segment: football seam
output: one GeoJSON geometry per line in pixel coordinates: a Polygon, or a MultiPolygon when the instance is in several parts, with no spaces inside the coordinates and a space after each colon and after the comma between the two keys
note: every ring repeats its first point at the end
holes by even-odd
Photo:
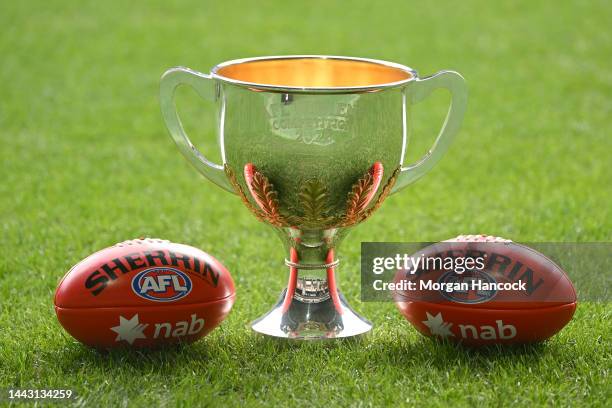
{"type": "Polygon", "coordinates": [[[469,306],[460,306],[464,305],[456,302],[429,302],[421,301],[408,300],[404,301],[397,301],[395,302],[408,303],[417,303],[423,305],[438,305],[449,306],[453,308],[462,309],[470,308],[472,312],[486,311],[491,312],[528,312],[534,310],[553,309],[573,305],[577,306],[578,301],[574,301],[566,303],[557,304],[553,306],[534,307],[527,309],[500,309],[480,308],[482,307],[475,308],[471,308],[469,306]]]}
{"type": "Polygon", "coordinates": [[[216,298],[208,301],[200,302],[192,302],[188,303],[172,304],[172,302],[157,302],[154,304],[124,305],[102,306],[74,306],[68,307],[59,305],[54,303],[55,308],[67,310],[83,310],[104,309],[127,308],[165,308],[181,306],[189,306],[198,305],[211,304],[227,300],[236,297],[236,293],[220,298],[216,298]]]}

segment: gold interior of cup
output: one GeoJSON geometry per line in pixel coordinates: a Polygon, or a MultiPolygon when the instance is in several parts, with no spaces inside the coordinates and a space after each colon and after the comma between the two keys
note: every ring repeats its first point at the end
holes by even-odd
{"type": "Polygon", "coordinates": [[[329,88],[361,87],[383,85],[410,79],[412,74],[399,68],[372,62],[353,60],[312,58],[295,58],[291,59],[279,59],[251,61],[229,65],[218,69],[217,75],[239,81],[265,85],[286,87],[329,88]]]}

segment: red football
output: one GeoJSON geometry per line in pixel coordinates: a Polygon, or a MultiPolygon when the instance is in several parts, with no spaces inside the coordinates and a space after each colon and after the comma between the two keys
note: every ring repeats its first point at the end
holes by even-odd
{"type": "Polygon", "coordinates": [[[98,348],[109,348],[121,346],[146,347],[178,342],[193,342],[204,336],[221,323],[231,310],[235,297],[234,281],[224,266],[213,257],[194,247],[157,239],[137,239],[123,242],[95,253],[78,263],[66,274],[57,287],[54,300],[56,314],[62,326],[76,339],[87,345],[98,348]]]}
{"type": "Polygon", "coordinates": [[[427,259],[431,266],[397,271],[394,284],[402,283],[393,295],[399,310],[414,327],[424,335],[447,339],[471,345],[526,343],[543,341],[557,333],[571,320],[577,305],[575,289],[567,276],[559,266],[542,254],[526,246],[498,238],[482,236],[463,236],[427,247],[412,256],[416,259],[427,259]],[[452,259],[465,263],[467,259],[472,259],[471,269],[462,267],[462,273],[439,266],[443,261],[453,265],[452,259]]]}

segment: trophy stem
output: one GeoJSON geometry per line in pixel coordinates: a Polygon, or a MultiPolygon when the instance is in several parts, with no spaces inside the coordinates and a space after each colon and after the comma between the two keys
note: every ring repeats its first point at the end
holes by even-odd
{"type": "Polygon", "coordinates": [[[251,327],[255,331],[262,334],[275,337],[304,340],[311,340],[341,338],[361,335],[371,330],[372,324],[367,320],[353,311],[337,288],[335,276],[335,269],[338,263],[334,256],[334,249],[329,249],[326,258],[326,263],[317,265],[309,264],[299,264],[298,259],[298,251],[291,247],[289,259],[285,261],[289,268],[289,279],[287,287],[282,293],[276,305],[266,314],[252,323],[251,327]]]}

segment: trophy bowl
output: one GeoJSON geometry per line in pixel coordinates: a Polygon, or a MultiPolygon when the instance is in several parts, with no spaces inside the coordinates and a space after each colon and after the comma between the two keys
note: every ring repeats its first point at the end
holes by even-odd
{"type": "Polygon", "coordinates": [[[269,336],[297,339],[324,339],[356,336],[371,331],[372,324],[352,310],[338,288],[335,277],[337,248],[351,228],[369,218],[381,205],[387,196],[415,181],[433,167],[447,149],[458,130],[464,114],[467,98],[465,82],[457,72],[442,71],[430,77],[420,78],[415,70],[399,64],[362,58],[305,55],[250,58],[230,61],[217,65],[207,74],[180,67],[169,69],[161,78],[160,99],[162,113],[170,134],[183,154],[200,173],[219,186],[237,195],[256,217],[274,228],[285,245],[289,280],[278,301],[269,312],[252,323],[253,330],[269,336]],[[200,96],[216,104],[218,115],[217,129],[222,165],[211,162],[193,145],[182,127],[174,102],[175,89],[182,84],[192,86],[200,96]],[[403,165],[410,128],[410,107],[440,87],[451,92],[451,104],[442,129],[430,150],[415,164],[403,165]]]}

